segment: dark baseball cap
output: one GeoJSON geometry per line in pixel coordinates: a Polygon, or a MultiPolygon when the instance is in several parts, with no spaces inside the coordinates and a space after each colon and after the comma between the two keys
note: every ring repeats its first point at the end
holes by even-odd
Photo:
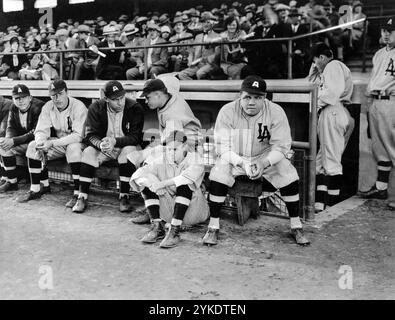
{"type": "Polygon", "coordinates": [[[52,96],[56,94],[57,94],[63,90],[67,90],[67,86],[65,82],[65,81],[58,79],[60,80],[55,80],[51,82],[48,89],[49,89],[49,95],[52,96]]]}
{"type": "Polygon", "coordinates": [[[146,97],[149,93],[156,91],[163,90],[165,89],[167,92],[167,89],[163,81],[159,79],[150,79],[152,80],[148,80],[144,85],[143,91],[141,95],[142,97],[146,97]]]}
{"type": "Polygon", "coordinates": [[[243,91],[247,92],[251,94],[264,95],[266,92],[266,83],[264,79],[258,76],[249,76],[243,80],[241,87],[241,91],[243,91]]]}
{"type": "Polygon", "coordinates": [[[104,87],[104,95],[109,99],[116,99],[126,94],[126,92],[122,85],[119,81],[113,80],[111,80],[106,83],[104,87]]]}
{"type": "Polygon", "coordinates": [[[388,20],[387,20],[381,25],[381,29],[390,31],[394,31],[395,29],[395,16],[393,17],[392,17],[388,20]]]}
{"type": "Polygon", "coordinates": [[[12,91],[12,95],[14,98],[18,98],[23,97],[30,96],[30,92],[27,86],[22,84],[18,84],[14,86],[12,91]]]}

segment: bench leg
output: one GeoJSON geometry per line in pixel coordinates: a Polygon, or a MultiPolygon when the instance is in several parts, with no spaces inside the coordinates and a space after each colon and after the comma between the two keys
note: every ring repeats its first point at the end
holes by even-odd
{"type": "Polygon", "coordinates": [[[254,197],[254,198],[250,197],[236,196],[237,212],[238,222],[240,226],[244,225],[250,216],[251,216],[256,219],[258,215],[259,207],[259,202],[258,198],[254,197]]]}

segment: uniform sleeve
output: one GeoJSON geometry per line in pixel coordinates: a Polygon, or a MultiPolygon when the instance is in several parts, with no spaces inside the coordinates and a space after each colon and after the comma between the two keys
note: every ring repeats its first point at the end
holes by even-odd
{"type": "Polygon", "coordinates": [[[335,105],[339,101],[341,96],[345,89],[345,82],[343,74],[343,71],[341,67],[338,63],[330,63],[325,67],[323,74],[323,78],[324,80],[318,94],[318,103],[319,107],[323,107],[329,105],[335,105]]]}
{"type": "Polygon", "coordinates": [[[47,140],[50,136],[50,129],[52,125],[51,123],[50,114],[50,102],[49,102],[44,105],[44,106],[38,120],[34,135],[35,135],[35,140],[37,144],[39,144],[47,140]]]}
{"type": "Polygon", "coordinates": [[[101,121],[99,112],[98,111],[97,104],[95,101],[88,109],[87,117],[85,127],[85,139],[89,145],[90,145],[98,150],[100,150],[100,145],[102,137],[100,137],[100,126],[102,122],[101,121]]]}
{"type": "Polygon", "coordinates": [[[235,166],[239,165],[243,162],[241,157],[232,149],[232,136],[236,133],[232,125],[231,115],[227,109],[221,109],[219,113],[216,120],[214,131],[214,139],[215,149],[218,157],[230,163],[235,166]]]}
{"type": "Polygon", "coordinates": [[[76,101],[73,111],[72,117],[72,132],[68,135],[64,137],[54,140],[53,145],[56,146],[65,146],[73,143],[77,143],[81,142],[84,135],[84,125],[87,115],[87,109],[83,103],[79,101],[76,101]]]}
{"type": "Polygon", "coordinates": [[[115,147],[122,147],[130,145],[134,146],[140,144],[142,140],[143,133],[142,133],[144,125],[144,114],[142,106],[138,103],[136,103],[130,113],[132,114],[131,118],[129,121],[130,125],[129,132],[126,136],[122,137],[117,137],[115,147]]]}

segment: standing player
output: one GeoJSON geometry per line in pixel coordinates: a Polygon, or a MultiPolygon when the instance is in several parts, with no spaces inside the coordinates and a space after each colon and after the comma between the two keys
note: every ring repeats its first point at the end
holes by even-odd
{"type": "MultiPolygon", "coordinates": [[[[395,162],[395,129],[394,125],[395,113],[395,17],[394,17],[381,26],[381,39],[386,46],[378,51],[373,58],[373,68],[371,77],[367,88],[367,92],[372,99],[372,103],[369,109],[368,118],[372,143],[372,148],[373,154],[377,162],[378,172],[377,180],[374,186],[369,190],[365,192],[360,192],[361,196],[368,199],[387,199],[388,195],[387,191],[390,172],[392,167],[395,162]]],[[[390,207],[395,209],[395,202],[390,202],[390,207]]]]}
{"type": "Polygon", "coordinates": [[[240,98],[224,106],[218,114],[214,130],[217,158],[216,162],[210,173],[209,201],[210,213],[210,219],[208,230],[203,239],[203,243],[212,245],[217,244],[220,211],[226,197],[228,190],[235,182],[235,177],[247,175],[248,179],[262,181],[264,189],[272,192],[279,188],[282,197],[286,204],[290,219],[291,234],[295,237],[296,243],[300,245],[306,245],[310,243],[303,233],[302,224],[298,214],[299,208],[299,178],[296,170],[286,157],[290,150],[292,140],[288,120],[284,111],[279,105],[273,103],[265,98],[266,92],[266,82],[258,76],[249,76],[242,82],[240,98]]]}
{"type": "Polygon", "coordinates": [[[341,162],[343,153],[354,127],[354,120],[344,106],[351,103],[351,97],[353,90],[353,84],[350,70],[341,62],[333,59],[333,54],[329,47],[323,43],[316,43],[312,49],[312,54],[314,61],[310,74],[310,80],[319,83],[318,102],[318,111],[319,115],[318,124],[318,135],[320,143],[320,148],[317,155],[317,162],[316,166],[317,182],[316,200],[315,207],[316,212],[324,211],[326,205],[332,206],[338,202],[343,170],[341,162]],[[327,197],[329,201],[325,201],[327,197]]]}
{"type": "MultiPolygon", "coordinates": [[[[45,161],[65,157],[70,166],[74,182],[74,193],[78,192],[79,188],[79,182],[80,164],[82,152],[82,146],[81,142],[83,137],[84,125],[87,113],[87,109],[81,101],[69,96],[66,83],[62,80],[55,80],[49,84],[49,95],[51,99],[43,107],[34,133],[35,139],[28,146],[26,155],[28,162],[31,184],[30,190],[25,194],[17,198],[17,202],[26,202],[39,198],[44,194],[50,192],[47,168],[45,166],[45,161]],[[43,185],[43,189],[40,191],[40,181],[43,185]]],[[[72,199],[66,205],[68,208],[74,200],[72,199]]]]}
{"type": "Polygon", "coordinates": [[[28,88],[22,84],[17,84],[12,91],[13,104],[10,111],[6,132],[6,137],[0,139],[0,151],[1,159],[4,164],[7,181],[6,183],[0,186],[0,192],[6,192],[18,189],[16,165],[16,154],[25,157],[28,145],[34,138],[34,131],[44,103],[40,100],[32,97],[28,88]]]}

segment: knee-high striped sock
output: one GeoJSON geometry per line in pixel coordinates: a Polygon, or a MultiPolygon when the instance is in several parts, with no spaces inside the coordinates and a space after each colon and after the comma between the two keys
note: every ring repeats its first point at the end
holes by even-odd
{"type": "Polygon", "coordinates": [[[335,175],[333,176],[328,176],[328,202],[329,206],[333,206],[339,202],[340,190],[342,178],[342,175],[335,175]]]}
{"type": "Polygon", "coordinates": [[[126,162],[128,163],[120,164],[119,165],[120,188],[120,197],[127,196],[129,195],[130,188],[130,184],[129,184],[132,174],[136,171],[136,167],[129,161],[126,162]]]}
{"type": "Polygon", "coordinates": [[[42,186],[47,187],[49,186],[48,169],[46,166],[43,170],[42,168],[41,178],[40,176],[40,182],[44,185],[42,186]]]}
{"type": "Polygon", "coordinates": [[[40,192],[40,182],[42,174],[42,165],[41,161],[28,158],[28,165],[31,183],[31,185],[30,190],[34,192],[40,192]]]}
{"type": "Polygon", "coordinates": [[[280,188],[280,193],[286,205],[289,214],[290,220],[291,229],[295,229],[302,228],[301,219],[300,221],[299,212],[299,180],[297,180],[286,186],[282,188],[280,188]]]}
{"type": "Polygon", "coordinates": [[[160,218],[159,203],[159,196],[147,188],[144,188],[141,193],[144,199],[145,204],[145,208],[146,207],[151,220],[161,220],[160,218]]]}
{"type": "Polygon", "coordinates": [[[376,183],[376,188],[379,190],[386,190],[388,187],[389,176],[391,171],[392,163],[391,161],[379,161],[378,164],[378,175],[376,183]]]}
{"type": "Polygon", "coordinates": [[[5,176],[7,177],[8,182],[13,183],[11,184],[17,183],[16,161],[16,157],[14,156],[3,156],[2,158],[4,165],[5,176]]]}
{"type": "Polygon", "coordinates": [[[228,190],[228,186],[224,184],[214,181],[210,181],[209,193],[209,197],[208,202],[210,210],[210,218],[209,227],[219,229],[219,222],[220,212],[223,205],[225,201],[228,190]]]}
{"type": "Polygon", "coordinates": [[[171,223],[171,224],[176,226],[181,225],[191,201],[192,197],[192,190],[186,185],[182,185],[177,188],[176,193],[175,205],[174,210],[173,217],[171,223]]]}
{"type": "Polygon", "coordinates": [[[89,188],[93,178],[94,177],[95,167],[85,163],[81,163],[80,165],[79,186],[79,197],[82,198],[86,199],[88,198],[89,188]]]}
{"type": "Polygon", "coordinates": [[[6,173],[5,175],[4,165],[2,161],[0,161],[0,179],[3,180],[7,180],[6,173]]]}
{"type": "Polygon", "coordinates": [[[81,164],[80,162],[76,162],[74,163],[70,163],[70,166],[72,174],[74,185],[74,195],[78,195],[79,193],[79,188],[80,182],[79,184],[80,178],[80,172],[81,164]]]}
{"type": "Polygon", "coordinates": [[[321,210],[321,211],[325,209],[325,205],[327,196],[328,189],[325,175],[319,173],[316,177],[316,186],[317,184],[316,190],[315,209],[317,210],[321,210]]]}

